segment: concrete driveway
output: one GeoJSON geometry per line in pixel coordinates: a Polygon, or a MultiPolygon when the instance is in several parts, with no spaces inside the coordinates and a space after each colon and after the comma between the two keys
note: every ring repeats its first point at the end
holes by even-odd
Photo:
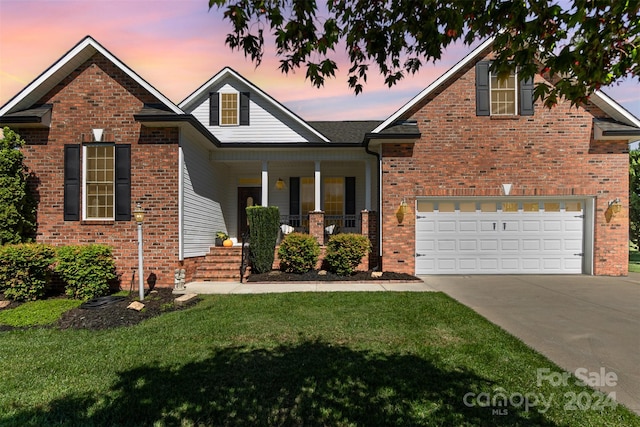
{"type": "Polygon", "coordinates": [[[640,415],[640,273],[629,273],[628,277],[564,276],[544,275],[522,276],[501,275],[497,276],[420,276],[434,290],[442,291],[517,337],[567,371],[588,378],[599,379],[599,388],[607,393],[614,392],[617,400],[640,415]]]}

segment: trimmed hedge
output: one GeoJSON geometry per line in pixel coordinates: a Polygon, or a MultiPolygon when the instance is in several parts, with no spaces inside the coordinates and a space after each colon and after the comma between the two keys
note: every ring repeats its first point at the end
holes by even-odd
{"type": "Polygon", "coordinates": [[[371,251],[371,245],[369,240],[365,235],[350,233],[333,235],[327,243],[325,261],[328,266],[328,270],[342,276],[348,276],[352,274],[360,263],[362,259],[367,253],[371,251]]]}
{"type": "Polygon", "coordinates": [[[111,247],[105,245],[93,244],[91,245],[80,245],[59,247],[56,252],[57,260],[55,267],[55,271],[65,283],[65,293],[71,298],[87,300],[109,294],[112,282],[117,278],[111,247]]]}
{"type": "Polygon", "coordinates": [[[320,247],[317,241],[314,237],[307,234],[297,233],[294,232],[285,236],[280,245],[278,251],[278,255],[280,262],[280,270],[292,273],[304,273],[313,269],[316,265],[318,261],[320,252],[320,247]]]}
{"type": "Polygon", "coordinates": [[[252,272],[257,274],[264,273],[271,271],[275,257],[275,250],[279,229],[280,216],[278,207],[251,206],[246,208],[247,215],[250,233],[250,259],[252,272]]]}
{"type": "Polygon", "coordinates": [[[19,301],[34,300],[44,297],[50,281],[50,266],[54,259],[55,251],[51,246],[43,244],[27,243],[23,244],[7,245],[0,247],[0,291],[4,291],[5,297],[19,301]]]}

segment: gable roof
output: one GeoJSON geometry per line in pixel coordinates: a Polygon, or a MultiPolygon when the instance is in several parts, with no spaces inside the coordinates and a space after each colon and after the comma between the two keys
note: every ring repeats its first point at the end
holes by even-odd
{"type": "Polygon", "coordinates": [[[90,36],[87,36],[77,44],[15,96],[0,108],[0,116],[32,108],[34,104],[72,72],[96,53],[100,53],[156,98],[168,109],[177,114],[184,113],[177,106],[132,70],[90,36]]]}
{"type": "MultiPolygon", "coordinates": [[[[491,48],[495,38],[489,38],[482,43],[412,99],[399,109],[372,131],[372,133],[380,133],[387,128],[403,118],[405,114],[415,106],[420,103],[439,87],[444,84],[454,77],[457,72],[469,64],[474,62],[485,56],[491,48]]],[[[598,90],[593,93],[590,97],[590,101],[602,110],[614,120],[631,127],[640,128],[640,120],[603,92],[598,90]]]]}
{"type": "Polygon", "coordinates": [[[201,86],[194,92],[183,100],[178,106],[186,112],[189,112],[199,104],[203,97],[207,97],[210,89],[222,80],[230,76],[250,88],[250,90],[256,93],[265,100],[272,106],[283,114],[291,119],[325,142],[331,142],[328,138],[312,126],[290,110],[242,76],[230,67],[225,67],[219,72],[201,86]]]}

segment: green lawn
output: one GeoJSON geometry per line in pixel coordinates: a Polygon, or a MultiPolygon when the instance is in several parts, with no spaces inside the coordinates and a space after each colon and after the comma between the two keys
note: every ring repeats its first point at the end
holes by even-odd
{"type": "Polygon", "coordinates": [[[636,249],[638,248],[633,248],[630,244],[629,257],[629,271],[632,272],[640,272],[640,252],[636,249]]]}
{"type": "Polygon", "coordinates": [[[288,294],[208,296],[192,309],[169,313],[130,328],[105,331],[58,330],[46,328],[0,332],[0,426],[82,425],[183,426],[218,425],[436,426],[445,425],[640,426],[640,418],[619,405],[615,406],[592,390],[568,380],[568,385],[552,386],[549,381],[536,382],[539,368],[560,375],[560,369],[513,337],[441,293],[296,293],[288,294]]]}

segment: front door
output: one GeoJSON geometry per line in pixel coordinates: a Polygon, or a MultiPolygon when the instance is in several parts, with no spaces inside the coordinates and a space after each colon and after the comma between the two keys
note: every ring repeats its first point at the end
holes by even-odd
{"type": "Polygon", "coordinates": [[[238,232],[237,237],[240,242],[242,237],[242,235],[248,231],[248,225],[246,211],[247,206],[261,205],[262,187],[238,187],[238,232]]]}

